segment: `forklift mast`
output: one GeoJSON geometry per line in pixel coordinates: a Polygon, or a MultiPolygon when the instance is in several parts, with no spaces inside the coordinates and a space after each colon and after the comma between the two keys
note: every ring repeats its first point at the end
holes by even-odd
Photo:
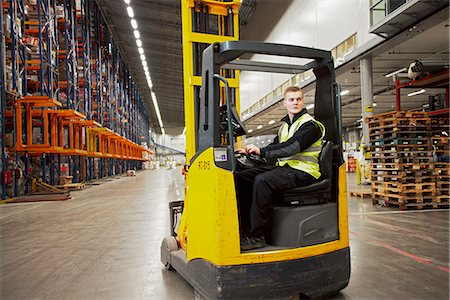
{"type": "MultiPolygon", "coordinates": [[[[186,137],[186,162],[188,163],[196,152],[196,143],[197,139],[196,135],[198,128],[198,121],[195,115],[198,115],[200,98],[202,63],[202,53],[204,49],[214,42],[222,42],[235,40],[239,40],[239,27],[238,12],[240,4],[239,0],[181,0],[181,6],[182,15],[183,59],[184,85],[184,102],[186,137]]],[[[224,72],[220,74],[229,78],[228,79],[236,105],[239,107],[239,76],[238,72],[224,72]]]]}

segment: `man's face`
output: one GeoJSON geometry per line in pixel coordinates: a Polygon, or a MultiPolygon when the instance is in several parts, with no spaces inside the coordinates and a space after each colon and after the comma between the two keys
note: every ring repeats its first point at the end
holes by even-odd
{"type": "Polygon", "coordinates": [[[302,110],[304,106],[304,102],[303,93],[302,91],[298,91],[294,92],[290,92],[286,93],[284,99],[283,103],[287,110],[289,114],[294,115],[298,113],[302,110]]]}

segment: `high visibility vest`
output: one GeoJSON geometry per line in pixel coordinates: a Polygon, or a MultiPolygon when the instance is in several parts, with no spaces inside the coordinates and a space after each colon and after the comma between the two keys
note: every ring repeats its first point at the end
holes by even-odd
{"type": "Polygon", "coordinates": [[[293,136],[298,129],[305,123],[311,121],[316,122],[322,133],[321,137],[305,150],[289,157],[279,158],[277,164],[279,166],[289,165],[291,167],[307,173],[317,179],[321,176],[319,164],[319,157],[322,146],[322,140],[325,135],[325,126],[308,114],[302,114],[290,127],[286,122],[281,126],[278,132],[278,136],[280,143],[286,141],[293,136]]]}

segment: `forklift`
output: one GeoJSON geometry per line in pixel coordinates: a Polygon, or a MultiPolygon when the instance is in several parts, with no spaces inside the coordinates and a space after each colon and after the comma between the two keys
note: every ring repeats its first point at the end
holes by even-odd
{"type": "Polygon", "coordinates": [[[313,298],[331,296],[347,286],[350,278],[350,250],[349,246],[346,171],[341,148],[341,110],[339,88],[335,81],[333,61],[330,51],[291,45],[249,41],[229,41],[210,45],[203,51],[202,64],[202,85],[199,102],[195,106],[195,153],[187,164],[185,200],[169,203],[172,235],[163,239],[161,247],[161,260],[166,269],[174,269],[193,286],[196,296],[207,299],[290,299],[297,296],[313,298]],[[322,176],[319,181],[309,186],[296,188],[283,194],[285,205],[273,206],[270,229],[266,234],[267,247],[241,252],[239,221],[234,176],[238,163],[235,152],[234,144],[246,131],[236,109],[235,92],[229,85],[225,75],[233,77],[234,70],[285,73],[295,74],[312,70],[316,76],[314,117],[325,125],[326,133],[319,161],[322,176]],[[302,58],[306,63],[302,65],[283,64],[243,59],[254,54],[260,54],[272,56],[302,58]],[[181,219],[175,231],[177,214],[181,214],[181,219]]]}

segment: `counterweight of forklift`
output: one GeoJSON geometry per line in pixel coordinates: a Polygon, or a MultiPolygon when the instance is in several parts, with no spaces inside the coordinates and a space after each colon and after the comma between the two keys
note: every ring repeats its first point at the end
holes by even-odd
{"type": "Polygon", "coordinates": [[[202,170],[210,170],[210,162],[208,161],[199,161],[198,164],[199,169],[202,170]]]}

